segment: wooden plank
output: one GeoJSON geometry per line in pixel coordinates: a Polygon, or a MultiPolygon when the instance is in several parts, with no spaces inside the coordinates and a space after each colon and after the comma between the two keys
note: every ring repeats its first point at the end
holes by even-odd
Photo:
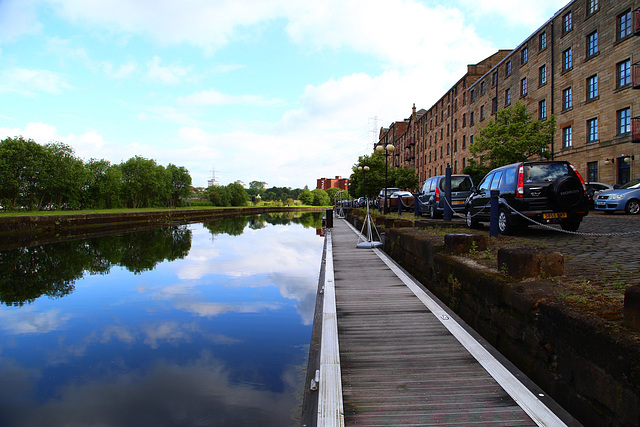
{"type": "Polygon", "coordinates": [[[516,425],[531,426],[536,424],[453,336],[434,315],[380,258],[370,249],[356,249],[354,235],[340,219],[332,230],[336,306],[345,425],[516,425]]]}

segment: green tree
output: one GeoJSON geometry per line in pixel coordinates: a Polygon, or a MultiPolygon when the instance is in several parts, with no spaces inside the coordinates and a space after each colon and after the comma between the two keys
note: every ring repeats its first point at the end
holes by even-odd
{"type": "Polygon", "coordinates": [[[492,169],[487,166],[482,164],[472,158],[470,158],[467,166],[463,169],[463,173],[471,176],[474,185],[478,185],[484,176],[492,169]]]}
{"type": "Polygon", "coordinates": [[[470,147],[470,153],[479,160],[482,165],[486,159],[492,168],[526,160],[532,157],[550,158],[549,147],[552,141],[555,130],[556,119],[552,116],[546,121],[534,120],[532,114],[527,112],[526,107],[523,103],[518,102],[510,107],[499,111],[495,119],[491,119],[481,131],[476,140],[470,147]]]}
{"type": "Polygon", "coordinates": [[[81,192],[83,185],[86,180],[87,172],[81,159],[76,158],[73,148],[63,143],[55,142],[57,143],[50,143],[44,146],[45,155],[43,165],[43,169],[40,180],[38,206],[40,207],[46,204],[59,208],[66,207],[71,208],[80,206],[82,197],[81,192]]]}
{"type": "Polygon", "coordinates": [[[404,166],[393,170],[394,180],[394,186],[402,189],[413,190],[417,190],[419,185],[419,179],[414,169],[404,166]]]}
{"type": "Polygon", "coordinates": [[[238,207],[241,206],[245,206],[249,198],[248,194],[242,185],[237,183],[232,183],[227,186],[227,192],[230,206],[238,207]]]}
{"type": "Polygon", "coordinates": [[[121,199],[122,175],[119,165],[111,165],[109,161],[105,160],[90,159],[85,165],[85,182],[83,186],[82,203],[85,208],[100,209],[122,207],[121,199]]]}
{"type": "Polygon", "coordinates": [[[140,156],[136,156],[119,165],[122,172],[122,190],[124,198],[129,206],[133,208],[147,207],[152,206],[162,198],[168,190],[167,177],[164,173],[164,168],[158,166],[154,160],[144,158],[140,156]]]}
{"type": "MultiPolygon", "coordinates": [[[[349,192],[352,197],[363,197],[365,196],[370,198],[375,197],[384,186],[385,160],[384,155],[374,151],[371,155],[363,155],[358,158],[358,162],[352,166],[352,173],[350,177],[350,187],[349,192]],[[370,171],[359,170],[358,166],[368,166],[370,171]]],[[[392,172],[393,168],[389,166],[388,170],[392,172]]],[[[388,184],[389,188],[394,185],[388,184]]]]}
{"type": "Polygon", "coordinates": [[[42,176],[45,172],[45,163],[46,153],[44,147],[29,139],[20,136],[13,138],[6,138],[0,142],[0,197],[3,206],[11,208],[33,208],[37,206],[42,188],[42,176]]]}
{"type": "Polygon", "coordinates": [[[219,187],[211,187],[209,194],[209,199],[214,206],[222,207],[229,206],[229,199],[227,194],[226,187],[219,187]]]}
{"type": "Polygon", "coordinates": [[[321,189],[315,189],[311,191],[313,197],[311,205],[316,206],[327,206],[331,204],[331,201],[326,191],[321,189]]]}
{"type": "Polygon", "coordinates": [[[325,190],[331,202],[332,205],[335,199],[335,195],[341,191],[343,191],[342,189],[335,187],[331,187],[325,190]]]}
{"type": "Polygon", "coordinates": [[[313,195],[311,191],[307,188],[301,192],[299,196],[300,201],[305,205],[312,205],[313,203],[313,195]]]}
{"type": "Polygon", "coordinates": [[[171,189],[170,206],[174,207],[183,205],[183,201],[190,195],[192,187],[191,188],[192,179],[187,169],[183,167],[179,167],[170,163],[166,168],[170,175],[171,179],[171,189]]]}

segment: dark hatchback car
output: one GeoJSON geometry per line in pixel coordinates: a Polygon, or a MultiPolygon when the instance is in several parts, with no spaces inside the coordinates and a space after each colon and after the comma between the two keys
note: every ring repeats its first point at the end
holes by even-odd
{"type": "Polygon", "coordinates": [[[583,217],[588,214],[588,202],[582,177],[570,163],[565,161],[543,161],[539,162],[521,162],[497,168],[488,173],[468,198],[465,205],[466,222],[469,227],[476,227],[479,222],[490,222],[490,190],[499,190],[499,207],[498,221],[499,231],[503,234],[511,234],[519,227],[525,227],[534,221],[542,224],[559,223],[564,230],[574,231],[578,229],[583,217]]]}
{"type": "MultiPolygon", "coordinates": [[[[443,216],[444,211],[445,177],[444,175],[429,177],[423,185],[418,196],[420,203],[420,213],[428,215],[432,218],[439,218],[443,216]]],[[[472,178],[468,175],[451,175],[451,207],[454,212],[464,212],[466,198],[471,194],[471,189],[473,186],[472,178]]]]}

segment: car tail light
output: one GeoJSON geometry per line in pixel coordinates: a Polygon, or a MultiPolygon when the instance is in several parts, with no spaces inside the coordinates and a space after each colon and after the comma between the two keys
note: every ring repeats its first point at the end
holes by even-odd
{"type": "Polygon", "coordinates": [[[584,193],[586,196],[586,188],[585,183],[581,175],[575,167],[571,164],[569,164],[569,165],[579,179],[583,187],[584,193]]]}
{"type": "Polygon", "coordinates": [[[438,202],[440,201],[440,192],[439,188],[436,188],[435,191],[435,201],[438,202]]]}
{"type": "Polygon", "coordinates": [[[515,197],[519,198],[523,198],[524,196],[524,166],[520,164],[518,171],[518,177],[517,188],[516,192],[515,197]]]}

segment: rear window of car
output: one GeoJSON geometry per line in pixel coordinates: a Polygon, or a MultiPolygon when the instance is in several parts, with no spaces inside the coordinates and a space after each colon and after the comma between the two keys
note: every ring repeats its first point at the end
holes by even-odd
{"type": "Polygon", "coordinates": [[[559,178],[570,175],[567,164],[563,163],[539,163],[541,164],[524,165],[524,179],[526,183],[535,182],[547,182],[554,181],[559,178]]]}
{"type": "MultiPolygon", "coordinates": [[[[466,191],[470,191],[472,184],[470,177],[466,176],[452,176],[451,181],[451,191],[454,192],[466,191]]],[[[446,190],[445,189],[445,180],[444,178],[440,180],[439,186],[442,191],[446,190]]]]}

